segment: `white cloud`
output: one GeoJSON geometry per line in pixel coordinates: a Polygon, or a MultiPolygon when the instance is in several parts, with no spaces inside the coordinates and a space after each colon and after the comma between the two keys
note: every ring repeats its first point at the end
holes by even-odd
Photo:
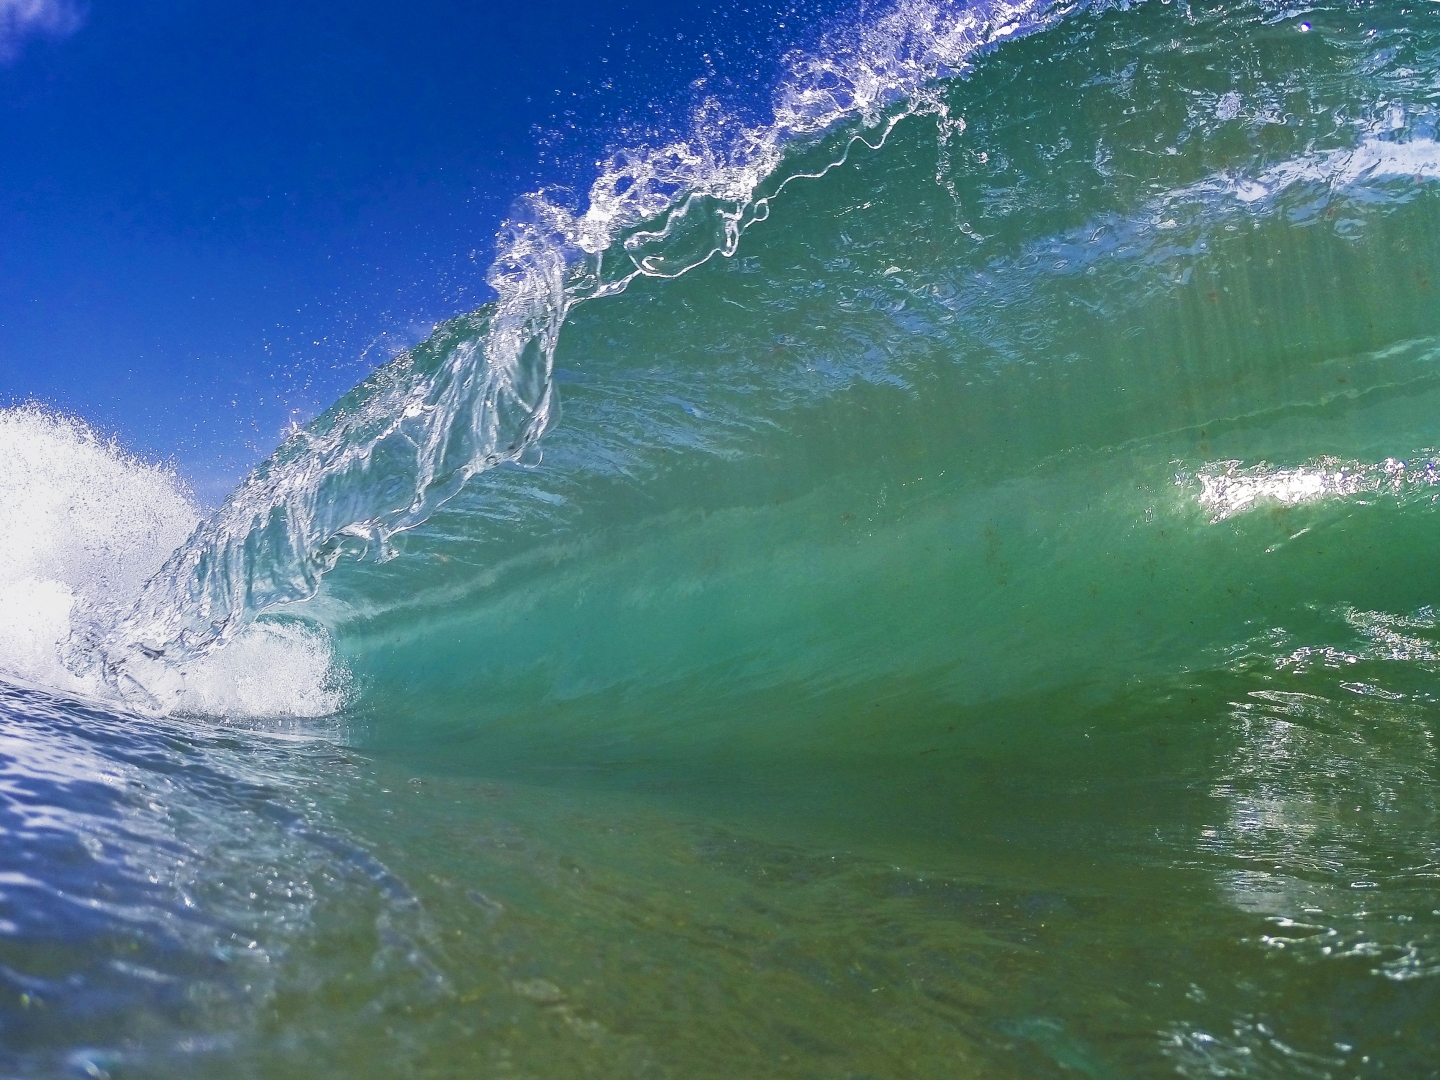
{"type": "Polygon", "coordinates": [[[25,40],[35,36],[43,36],[55,39],[66,37],[79,29],[84,20],[84,10],[76,0],[0,0],[0,63],[8,63],[17,57],[25,40]]]}

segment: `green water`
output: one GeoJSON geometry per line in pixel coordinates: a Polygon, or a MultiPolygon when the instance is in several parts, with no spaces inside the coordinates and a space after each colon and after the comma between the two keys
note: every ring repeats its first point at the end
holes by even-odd
{"type": "Polygon", "coordinates": [[[345,625],[343,647],[369,679],[370,740],[427,780],[403,798],[437,803],[400,864],[437,874],[431,905],[449,911],[469,887],[495,895],[508,914],[470,913],[474,969],[530,1032],[506,1043],[518,1071],[702,1076],[1433,1075],[1440,1052],[1435,724],[1433,503],[1425,490],[1260,506],[1214,524],[1192,476],[1212,464],[1379,463],[1436,445],[1440,245],[1435,192],[1403,175],[1359,185],[1301,181],[1251,204],[1202,190],[1217,177],[1246,178],[1355,147],[1357,122],[1403,100],[1412,140],[1435,96],[1435,16],[1380,4],[1264,23],[1260,11],[1151,6],[1081,20],[992,54],[949,98],[969,127],[939,156],[933,122],[904,120],[884,148],[817,182],[790,187],[736,257],[575,311],[557,351],[565,419],[547,439],[547,470],[481,481],[362,586],[368,598],[421,585],[417,600],[345,625]],[[475,822],[473,776],[514,777],[523,787],[475,822]],[[518,829],[523,857],[498,848],[493,821],[518,829]],[[563,997],[535,1001],[523,980],[546,979],[563,997]],[[1219,99],[1235,91],[1246,115],[1219,120],[1219,99]],[[487,877],[517,873],[514,895],[487,877]]]}
{"type": "Polygon", "coordinates": [[[1440,207],[1428,175],[1346,168],[1368,137],[1421,145],[1433,136],[1440,24],[1428,6],[1360,5],[1279,18],[1277,9],[1152,5],[1077,20],[993,54],[948,96],[968,128],[940,150],[933,120],[904,119],[883,148],[783,195],[734,257],[575,310],[556,351],[564,413],[539,470],[482,476],[385,567],[338,571],[328,584],[345,654],[365,679],[362,738],[394,774],[395,825],[412,823],[388,863],[417,885],[443,939],[459,997],[435,1010],[437,1062],[470,1045],[489,1068],[530,1075],[814,1076],[1432,1076],[1440,1066],[1440,862],[1437,808],[1434,508],[1429,483],[1388,484],[1307,502],[1270,497],[1217,522],[1196,475],[1305,466],[1327,473],[1407,458],[1421,475],[1440,405],[1440,207]],[[466,904],[475,888],[506,909],[466,904]]]}
{"type": "MultiPolygon", "coordinates": [[[[534,770],[528,778],[352,755],[309,788],[414,895],[395,909],[355,891],[338,870],[321,895],[298,950],[269,975],[238,1060],[261,1075],[774,1076],[1273,1076],[1430,1075],[1437,1030],[1434,706],[1346,692],[1333,672],[1282,680],[1252,671],[1151,683],[1086,709],[1072,692],[1018,696],[1002,705],[947,714],[956,729],[937,751],[860,767],[711,768],[534,770]]],[[[913,720],[917,704],[897,699],[879,722],[913,720]]]]}
{"type": "MultiPolygon", "coordinates": [[[[1281,630],[1304,646],[1343,645],[1352,635],[1342,608],[1409,616],[1429,602],[1429,483],[1408,483],[1297,503],[1269,497],[1230,517],[1202,502],[1199,475],[1304,467],[1355,472],[1408,456],[1418,477],[1435,442],[1437,203],[1431,188],[1435,18],[1386,5],[1309,13],[1310,33],[1267,11],[1153,5],[1076,19],[992,54],[948,93],[969,127],[942,147],[928,118],[903,119],[885,146],[818,180],[790,185],[732,260],[716,259],[676,280],[640,279],[622,296],[577,307],[555,354],[564,418],[546,438],[541,468],[485,474],[406,542],[405,556],[381,567],[341,565],[319,600],[364,686],[377,745],[442,743],[447,758],[472,743],[489,760],[627,758],[871,760],[927,748],[947,710],[1082,685],[1096,702],[1139,680],[1225,667],[1241,644],[1281,630]],[[895,698],[916,704],[882,725],[865,712],[895,698]],[[1363,166],[1381,144],[1414,169],[1363,166]]],[[[786,169],[802,173],[835,155],[824,145],[786,169]]]]}
{"type": "MultiPolygon", "coordinates": [[[[1085,13],[991,52],[943,91],[958,133],[916,114],[818,179],[789,183],[731,256],[573,308],[553,358],[560,413],[538,466],[483,472],[379,564],[341,561],[300,613],[327,626],[357,691],[349,711],[323,724],[159,735],[249,777],[261,795],[202,828],[204,793],[164,826],[191,847],[195,896],[241,928],[225,970],[180,976],[180,998],[47,1029],[30,1010],[4,1013],[37,1062],[48,1045],[114,1047],[72,1060],[116,1075],[881,1078],[891,1077],[1440,1077],[1440,570],[1434,546],[1440,406],[1440,5],[1379,2],[1308,7],[1162,3],[1085,13]]],[[[416,355],[428,364],[480,339],[488,313],[448,323],[416,355]]],[[[769,185],[838,160],[848,129],[793,154],[769,185]]]]}

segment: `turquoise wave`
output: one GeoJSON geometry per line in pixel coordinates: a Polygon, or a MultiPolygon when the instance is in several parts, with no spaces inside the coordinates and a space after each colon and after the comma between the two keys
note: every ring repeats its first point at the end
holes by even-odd
{"type": "MultiPolygon", "coordinates": [[[[1267,2],[897,7],[796,60],[769,127],[700,129],[692,144],[615,155],[582,210],[530,199],[502,243],[496,303],[448,322],[295,435],[177,549],[196,512],[164,478],[65,427],[76,462],[142,476],[152,559],[110,560],[118,593],[99,600],[65,577],[36,626],[73,625],[56,690],[110,697],[105,705],[0,685],[0,1064],[18,1075],[729,1076],[1434,1076],[1437,1055],[1440,628],[1433,537],[1440,486],[1440,5],[1327,3],[1296,8],[1267,2]]],[[[33,443],[50,419],[4,416],[0,438],[33,443]]],[[[14,612],[25,582],[0,563],[0,595],[14,612]]],[[[0,626],[8,672],[24,627],[0,626]]]]}
{"type": "MultiPolygon", "coordinates": [[[[538,742],[581,757],[616,743],[641,756],[711,742],[739,752],[867,756],[928,746],[935,733],[917,720],[873,724],[864,710],[898,695],[943,709],[1070,687],[1109,696],[1137,678],[1224,667],[1239,644],[1278,631],[1306,647],[1363,650],[1342,611],[1412,616],[1432,598],[1425,537],[1431,522],[1440,308],[1436,303],[1435,21],[1428,16],[1335,8],[1292,17],[1279,9],[1152,5],[1085,15],[992,55],[969,77],[941,84],[943,115],[897,111],[871,148],[845,129],[787,155],[774,177],[793,177],[735,247],[675,278],[636,276],[624,293],[574,308],[554,344],[554,384],[563,419],[542,438],[543,465],[488,471],[396,543],[403,556],[380,565],[339,562],[311,606],[333,634],[380,740],[468,737],[530,755],[538,742]]],[[[416,357],[459,355],[486,337],[485,313],[449,324],[416,357]]]]}
{"type": "MultiPolygon", "coordinates": [[[[1192,666],[1254,624],[1315,601],[1301,556],[1275,550],[1260,517],[1216,528],[1193,489],[1219,468],[1284,469],[1322,458],[1368,465],[1421,453],[1433,440],[1424,399],[1434,342],[1432,188],[1440,169],[1433,128],[1434,45],[1429,15],[1184,7],[1085,12],[1052,33],[1012,44],[967,78],[968,65],[997,40],[1040,29],[1065,13],[1024,4],[987,11],[902,10],[907,38],[872,27],[851,52],[869,63],[859,75],[831,59],[800,64],[779,119],[724,156],[705,146],[618,156],[579,217],[534,199],[492,274],[502,300],[450,323],[366,382],[262,466],[152,581],[130,615],[77,653],[147,700],[173,692],[172,662],[212,649],[262,612],[307,599],[371,694],[479,693],[493,716],[628,685],[656,687],[689,677],[739,693],[777,686],[856,692],[856,680],[925,676],[946,699],[1002,694],[1035,678],[1081,680],[1108,668],[1192,666]],[[1277,579],[1269,610],[1223,600],[1255,573],[1277,579]]],[[[1258,498],[1299,522],[1357,501],[1338,489],[1325,499],[1258,498]]]]}
{"type": "Polygon", "coordinates": [[[85,628],[67,664],[146,708],[166,710],[185,694],[177,668],[224,644],[268,608],[313,597],[320,579],[343,555],[384,560],[394,556],[390,538],[424,521],[475,476],[499,465],[539,461],[537,442],[553,420],[553,370],[557,338],[575,304],[622,293],[637,278],[676,278],[720,255],[733,258],[741,233],[768,216],[770,203],[796,180],[817,179],[846,163],[853,145],[879,145],[905,114],[935,114],[945,132],[961,129],[935,85],[968,70],[976,58],[1003,41],[1046,28],[1074,9],[1050,0],[1002,0],[968,7],[914,0],[834,32],[812,53],[791,55],[775,94],[770,122],[739,127],[713,102],[687,142],[618,150],[601,168],[584,212],[576,214],[538,192],[522,199],[500,238],[500,253],[486,277],[499,299],[468,318],[456,321],[373,376],[259,466],[154,577],[123,619],[85,628]],[[831,143],[833,157],[811,172],[789,170],[787,158],[818,141],[831,143]]]}

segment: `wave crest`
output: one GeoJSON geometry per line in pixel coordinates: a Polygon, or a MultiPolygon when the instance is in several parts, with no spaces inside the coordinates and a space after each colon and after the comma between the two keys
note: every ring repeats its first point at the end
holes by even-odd
{"type": "Polygon", "coordinates": [[[261,611],[314,596],[322,577],[344,553],[383,560],[392,554],[391,538],[425,520],[477,473],[505,463],[537,464],[537,441],[557,416],[551,366],[560,330],[575,303],[621,292],[636,276],[676,277],[718,255],[732,255],[745,228],[768,215],[768,203],[792,180],[820,175],[844,161],[863,133],[879,126],[879,144],[903,115],[939,115],[942,141],[957,129],[937,82],[967,73],[979,54],[1000,41],[1045,28],[1082,6],[1041,0],[999,0],[967,6],[936,0],[902,0],[876,19],[833,32],[814,52],[788,55],[769,122],[751,127],[730,123],[716,100],[701,105],[689,140],[663,146],[621,149],[601,165],[584,213],[573,213],[542,192],[527,196],[501,233],[498,256],[487,277],[498,298],[488,308],[448,323],[426,342],[383,369],[305,430],[295,432],[146,584],[133,610],[98,637],[80,664],[124,695],[150,707],[173,694],[173,666],[201,657],[243,630],[261,611]],[[848,122],[857,125],[834,162],[817,173],[778,177],[785,155],[848,122]]]}

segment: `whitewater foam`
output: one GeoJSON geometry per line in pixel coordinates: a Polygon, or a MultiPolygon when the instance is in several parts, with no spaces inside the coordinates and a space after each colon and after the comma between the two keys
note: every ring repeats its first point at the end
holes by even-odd
{"type": "MultiPolygon", "coordinates": [[[[76,662],[76,655],[120,620],[173,550],[183,544],[202,516],[181,479],[170,469],[130,455],[77,419],[29,406],[0,410],[0,569],[0,676],[73,694],[105,698],[115,694],[94,663],[76,662]]],[[[344,696],[344,679],[333,672],[329,646],[321,634],[302,626],[257,623],[230,647],[178,668],[166,700],[151,703],[157,711],[231,715],[323,715],[336,710],[344,696]]]]}
{"type": "MultiPolygon", "coordinates": [[[[1398,497],[1419,492],[1434,500],[1433,490],[1440,485],[1440,459],[1428,450],[1406,460],[1391,458],[1371,464],[1326,457],[1299,466],[1276,467],[1264,462],[1248,467],[1236,460],[1213,463],[1193,475],[1199,487],[1195,497],[1203,510],[1210,514],[1212,525],[1263,506],[1293,506],[1327,500],[1382,494],[1398,497]]],[[[1187,476],[1176,479],[1183,487],[1191,482],[1187,476]]]]}

